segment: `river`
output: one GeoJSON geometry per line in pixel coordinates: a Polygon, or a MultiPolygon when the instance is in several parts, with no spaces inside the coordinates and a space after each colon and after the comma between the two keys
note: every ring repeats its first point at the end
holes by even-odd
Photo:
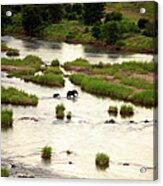
{"type": "MultiPolygon", "coordinates": [[[[14,117],[13,128],[6,131],[2,130],[1,145],[2,153],[2,157],[11,159],[30,167],[40,167],[47,170],[64,177],[116,179],[129,179],[152,180],[154,167],[153,162],[153,132],[156,127],[153,118],[153,109],[149,109],[133,105],[135,113],[132,118],[121,118],[118,114],[118,117],[110,117],[107,112],[109,105],[117,105],[119,109],[124,102],[105,98],[97,97],[84,92],[78,87],[74,85],[65,77],[65,88],[50,88],[25,82],[17,78],[9,78],[2,71],[1,78],[2,86],[7,87],[12,86],[30,93],[35,94],[39,97],[38,107],[6,106],[13,109],[14,117]],[[95,155],[99,152],[107,153],[110,157],[110,167],[104,171],[97,170],[95,166],[95,155]],[[69,122],[56,120],[55,115],[55,106],[60,103],[64,103],[67,112],[72,111],[72,120],[69,122]],[[46,163],[41,160],[41,149],[46,145],[50,145],[53,149],[52,162],[46,163]],[[66,100],[66,92],[72,89],[76,89],[79,93],[79,97],[76,101],[66,100]],[[59,92],[61,95],[61,99],[52,99],[53,92],[59,92]],[[114,124],[105,124],[105,121],[112,118],[117,122],[114,124]],[[140,169],[145,166],[148,170],[144,173],[140,173],[140,169]],[[69,149],[73,153],[69,155],[65,152],[69,149]],[[123,163],[129,163],[129,166],[124,166],[123,163]],[[136,122],[130,124],[130,119],[136,122]],[[36,121],[30,119],[35,117],[36,121]],[[143,122],[146,120],[150,121],[147,123],[143,122]],[[27,116],[28,119],[22,119],[27,116]]],[[[74,45],[63,43],[52,43],[45,41],[34,40],[27,41],[7,36],[1,39],[6,41],[8,46],[19,49],[22,58],[30,53],[41,57],[45,62],[50,63],[54,58],[58,58],[62,63],[80,57],[86,58],[92,63],[97,61],[114,62],[115,58],[108,57],[112,54],[101,54],[84,52],[84,46],[80,45],[74,45]],[[39,47],[36,43],[40,43],[39,47]],[[53,45],[59,46],[58,48],[53,45]]],[[[125,59],[136,60],[144,59],[146,61],[152,60],[152,55],[140,54],[133,55],[115,57],[117,62],[121,62],[125,59]],[[137,59],[136,55],[140,55],[137,59]]]]}

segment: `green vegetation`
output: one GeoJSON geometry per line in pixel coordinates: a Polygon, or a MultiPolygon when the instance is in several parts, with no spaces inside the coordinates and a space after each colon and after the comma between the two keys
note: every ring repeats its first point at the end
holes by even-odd
{"type": "Polygon", "coordinates": [[[97,167],[97,168],[101,169],[105,169],[109,167],[109,165],[110,159],[108,155],[103,153],[100,153],[96,154],[96,156],[95,163],[97,167]]]}
{"type": "Polygon", "coordinates": [[[118,110],[117,106],[109,106],[108,112],[110,115],[117,116],[118,112],[118,110]]]}
{"type": "Polygon", "coordinates": [[[56,118],[59,119],[64,119],[64,115],[65,107],[63,104],[60,104],[56,106],[56,118]]]}
{"type": "Polygon", "coordinates": [[[128,117],[133,115],[134,113],[133,107],[129,105],[122,105],[120,109],[120,113],[122,117],[128,117]]]}
{"type": "Polygon", "coordinates": [[[55,67],[59,67],[60,63],[58,59],[56,59],[52,61],[51,66],[55,67]]]}
{"type": "Polygon", "coordinates": [[[75,73],[70,76],[70,81],[76,85],[81,85],[82,80],[86,77],[86,75],[82,73],[75,73]]]}
{"type": "Polygon", "coordinates": [[[29,68],[37,70],[39,70],[42,63],[41,59],[37,56],[31,55],[26,56],[24,59],[15,59],[9,58],[11,59],[6,58],[2,58],[1,61],[1,65],[4,66],[9,66],[7,65],[13,66],[17,66],[24,67],[26,69],[28,68],[29,70],[29,68]]]}
{"type": "Polygon", "coordinates": [[[36,70],[32,69],[26,69],[22,70],[13,70],[8,72],[8,77],[15,77],[23,79],[26,79],[26,77],[33,76],[35,74],[36,70]]]}
{"type": "Polygon", "coordinates": [[[131,86],[141,89],[153,89],[154,88],[153,84],[149,83],[147,80],[140,78],[130,77],[126,77],[122,79],[121,82],[122,84],[131,86]]]}
{"type": "Polygon", "coordinates": [[[12,127],[13,119],[13,112],[12,111],[7,109],[3,109],[2,111],[1,109],[1,127],[4,128],[12,127]]]}
{"type": "Polygon", "coordinates": [[[43,147],[41,155],[42,158],[48,160],[46,159],[51,159],[52,152],[52,148],[50,146],[47,146],[43,147]]]}
{"type": "Polygon", "coordinates": [[[9,56],[19,56],[19,50],[11,48],[10,47],[7,51],[6,55],[9,56]]]}
{"type": "Polygon", "coordinates": [[[4,168],[1,168],[1,177],[9,177],[9,173],[8,169],[4,168]]]}
{"type": "Polygon", "coordinates": [[[108,96],[112,98],[130,101],[133,103],[148,107],[150,104],[152,107],[152,100],[154,101],[154,96],[147,96],[151,98],[151,99],[144,98],[142,102],[139,99],[139,93],[136,93],[137,91],[140,92],[143,90],[154,91],[154,81],[152,84],[150,80],[154,75],[154,74],[157,69],[157,62],[152,62],[146,63],[131,61],[120,64],[105,64],[101,62],[98,64],[93,65],[89,64],[86,60],[79,61],[78,59],[71,62],[67,62],[64,66],[65,69],[75,71],[81,73],[75,73],[70,75],[70,81],[76,85],[78,85],[84,90],[90,93],[103,96],[108,96]],[[147,79],[139,78],[139,74],[145,74],[151,78],[147,79]],[[134,94],[138,98],[134,100],[134,94]],[[133,73],[136,77],[131,77],[133,73]],[[145,99],[149,101],[151,102],[149,104],[145,99]]]}
{"type": "Polygon", "coordinates": [[[68,115],[66,116],[68,120],[71,120],[72,116],[72,113],[70,111],[66,114],[68,115]]]}
{"type": "Polygon", "coordinates": [[[1,50],[2,52],[6,52],[8,49],[7,44],[6,43],[1,41],[1,50]]]}
{"type": "Polygon", "coordinates": [[[144,105],[148,107],[156,106],[157,104],[157,93],[153,90],[143,90],[143,91],[136,93],[131,96],[130,101],[136,104],[140,105],[144,105]]]}
{"type": "Polygon", "coordinates": [[[109,96],[113,98],[125,100],[127,100],[129,96],[133,91],[131,88],[128,88],[122,85],[119,85],[115,83],[112,83],[108,82],[102,78],[92,77],[86,76],[81,83],[81,88],[86,91],[97,95],[109,96]]]}
{"type": "Polygon", "coordinates": [[[49,66],[47,67],[41,67],[41,69],[40,70],[44,72],[46,74],[62,74],[62,72],[60,68],[56,66],[54,67],[49,66]]]}
{"type": "Polygon", "coordinates": [[[58,87],[63,87],[64,85],[64,80],[63,75],[48,74],[44,74],[42,75],[38,75],[30,77],[26,77],[25,79],[26,81],[30,81],[34,83],[39,84],[46,86],[48,86],[53,87],[51,86],[58,87]]]}
{"type": "Polygon", "coordinates": [[[146,52],[154,52],[154,41],[157,40],[157,29],[158,21],[154,19],[155,11],[157,8],[157,4],[153,2],[136,2],[130,3],[124,2],[122,3],[82,3],[43,5],[27,5],[22,8],[20,5],[13,6],[7,5],[2,7],[2,35],[19,35],[34,36],[57,41],[64,41],[78,43],[76,42],[85,43],[97,43],[103,46],[110,45],[112,49],[146,52]],[[149,11],[144,14],[139,14],[137,11],[142,7],[144,7],[149,11]],[[15,13],[10,18],[6,16],[6,10],[10,10],[15,13]]]}
{"type": "Polygon", "coordinates": [[[78,58],[73,61],[71,62],[66,62],[65,61],[64,66],[67,70],[68,67],[78,67],[89,68],[91,66],[87,60],[82,58],[78,58]]]}
{"type": "Polygon", "coordinates": [[[36,106],[38,104],[38,100],[37,96],[28,94],[23,91],[19,90],[15,89],[17,88],[11,88],[13,87],[6,88],[2,87],[1,92],[2,90],[1,96],[1,100],[2,104],[6,104],[21,105],[27,106],[28,105],[36,106]]]}

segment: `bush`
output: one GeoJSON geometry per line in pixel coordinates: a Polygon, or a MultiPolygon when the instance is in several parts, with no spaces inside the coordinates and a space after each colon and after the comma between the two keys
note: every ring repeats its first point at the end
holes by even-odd
{"type": "Polygon", "coordinates": [[[112,115],[116,116],[118,112],[118,108],[115,106],[109,106],[108,112],[111,116],[112,115]]]}
{"type": "Polygon", "coordinates": [[[96,154],[96,156],[95,163],[97,167],[97,168],[104,169],[108,168],[109,167],[109,163],[110,159],[108,155],[103,153],[100,153],[96,154]]]}
{"type": "Polygon", "coordinates": [[[149,23],[149,20],[145,18],[141,18],[139,19],[137,24],[140,29],[144,29],[147,23],[149,23]]]}
{"type": "Polygon", "coordinates": [[[37,96],[28,94],[23,91],[19,90],[15,89],[17,88],[11,88],[13,87],[6,88],[2,87],[1,92],[2,90],[1,101],[4,104],[23,105],[25,105],[25,106],[29,105],[36,106],[38,103],[38,98],[37,96]]]}
{"type": "Polygon", "coordinates": [[[51,67],[42,67],[41,70],[46,74],[54,74],[52,75],[57,74],[62,74],[62,73],[61,69],[57,66],[53,67],[49,66],[51,67]]]}
{"type": "Polygon", "coordinates": [[[133,115],[134,113],[133,107],[131,106],[126,105],[122,105],[120,109],[120,113],[122,117],[128,117],[133,115]]]}
{"type": "Polygon", "coordinates": [[[59,67],[60,63],[58,59],[56,59],[52,61],[51,66],[55,67],[59,67]]]}
{"type": "Polygon", "coordinates": [[[42,150],[41,158],[42,157],[44,159],[51,159],[52,152],[52,148],[49,146],[45,146],[42,150]]]}
{"type": "Polygon", "coordinates": [[[13,114],[12,110],[11,110],[3,109],[5,110],[1,110],[1,124],[2,128],[5,128],[12,127],[13,119],[13,114]]]}
{"type": "Polygon", "coordinates": [[[86,75],[82,73],[75,73],[70,76],[70,81],[76,85],[81,85],[82,81],[84,78],[85,76],[86,78],[86,75]]]}
{"type": "Polygon", "coordinates": [[[75,34],[73,32],[69,32],[66,36],[66,39],[71,39],[75,38],[75,34]]]}
{"type": "Polygon", "coordinates": [[[116,43],[116,49],[119,50],[123,47],[125,46],[125,41],[121,40],[118,40],[116,43]]]}
{"type": "Polygon", "coordinates": [[[19,50],[11,48],[9,48],[6,54],[6,55],[11,56],[19,56],[19,50]]]}
{"type": "Polygon", "coordinates": [[[64,119],[64,114],[65,108],[63,104],[60,104],[56,106],[56,118],[59,119],[64,119]]]}
{"type": "Polygon", "coordinates": [[[8,169],[4,168],[1,168],[1,177],[9,177],[9,173],[8,169]]]}
{"type": "Polygon", "coordinates": [[[113,12],[106,14],[105,21],[105,23],[109,21],[121,21],[122,19],[122,13],[113,11],[113,12]]]}
{"type": "Polygon", "coordinates": [[[72,114],[71,112],[68,112],[66,117],[67,117],[68,120],[71,120],[72,114]]]}

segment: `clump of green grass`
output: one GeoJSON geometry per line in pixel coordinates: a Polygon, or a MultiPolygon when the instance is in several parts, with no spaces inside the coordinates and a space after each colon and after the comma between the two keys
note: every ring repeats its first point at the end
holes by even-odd
{"type": "Polygon", "coordinates": [[[81,85],[82,81],[86,76],[85,74],[81,73],[75,73],[70,76],[70,81],[76,85],[81,85]]]}
{"type": "Polygon", "coordinates": [[[82,58],[79,58],[75,59],[76,60],[70,62],[66,62],[64,63],[64,67],[80,67],[89,68],[91,66],[87,60],[82,58]]]}
{"type": "Polygon", "coordinates": [[[8,49],[7,44],[5,42],[1,42],[1,50],[2,52],[6,52],[8,49]]]}
{"type": "Polygon", "coordinates": [[[46,74],[62,74],[62,73],[61,69],[57,66],[52,67],[50,66],[48,67],[44,67],[40,69],[46,74]]]}
{"type": "Polygon", "coordinates": [[[123,79],[124,77],[122,74],[117,72],[117,73],[114,74],[114,78],[117,79],[123,79]]]}
{"type": "Polygon", "coordinates": [[[103,153],[100,153],[96,154],[96,156],[95,163],[97,167],[97,168],[101,169],[105,169],[109,167],[109,165],[110,159],[108,155],[103,153]]]}
{"type": "Polygon", "coordinates": [[[9,56],[19,56],[19,50],[11,48],[10,47],[7,51],[6,55],[9,56]]]}
{"type": "Polygon", "coordinates": [[[52,153],[52,148],[50,146],[47,146],[43,147],[41,155],[42,158],[48,160],[46,159],[51,159],[52,153]]]}
{"type": "Polygon", "coordinates": [[[39,84],[46,86],[62,87],[64,86],[64,81],[65,83],[63,76],[64,75],[50,74],[45,74],[41,75],[37,75],[32,77],[28,77],[24,80],[30,81],[34,83],[39,84]]]}
{"type": "Polygon", "coordinates": [[[56,106],[56,118],[59,119],[64,119],[64,115],[65,107],[63,104],[60,104],[56,106]]]}
{"type": "Polygon", "coordinates": [[[117,70],[113,68],[93,68],[92,71],[94,73],[103,74],[114,75],[115,74],[117,70]]]}
{"type": "Polygon", "coordinates": [[[58,59],[56,59],[52,61],[51,66],[55,67],[59,67],[60,63],[58,59]]]}
{"type": "Polygon", "coordinates": [[[2,58],[1,60],[1,64],[5,66],[9,66],[7,65],[14,66],[19,66],[27,68],[34,68],[35,70],[39,70],[42,63],[42,60],[37,56],[31,55],[26,56],[24,59],[17,59],[9,58],[11,59],[6,58],[2,58]]]}
{"type": "Polygon", "coordinates": [[[117,116],[118,112],[118,110],[117,106],[109,106],[108,113],[111,115],[117,116]]]}
{"type": "Polygon", "coordinates": [[[88,76],[83,79],[81,84],[81,88],[86,91],[97,95],[108,96],[112,98],[120,99],[125,100],[127,100],[129,96],[130,96],[133,91],[131,88],[128,88],[122,85],[119,85],[115,83],[112,83],[108,82],[102,78],[92,77],[91,77],[88,76]]]}
{"type": "Polygon", "coordinates": [[[9,177],[9,172],[7,168],[1,168],[1,177],[9,177]]]}
{"type": "Polygon", "coordinates": [[[152,107],[157,105],[157,98],[156,100],[157,96],[157,93],[153,90],[144,90],[142,91],[134,94],[130,97],[130,101],[138,105],[143,105],[147,107],[152,107]]]}
{"type": "Polygon", "coordinates": [[[140,89],[152,89],[153,88],[153,84],[150,83],[146,80],[141,78],[131,77],[126,77],[122,79],[121,82],[122,84],[126,85],[133,86],[140,89]]]}
{"type": "Polygon", "coordinates": [[[32,69],[26,69],[22,70],[17,70],[9,71],[8,73],[8,77],[15,77],[24,79],[29,76],[33,76],[35,74],[36,70],[32,69]]]}
{"type": "Polygon", "coordinates": [[[37,96],[28,94],[23,91],[19,90],[15,89],[17,88],[11,88],[13,87],[6,88],[2,87],[1,92],[2,90],[1,98],[1,102],[4,104],[22,105],[26,106],[29,105],[36,106],[38,103],[38,98],[37,96]]]}
{"type": "Polygon", "coordinates": [[[120,113],[122,117],[129,117],[133,115],[134,114],[134,110],[132,106],[128,105],[122,105],[120,109],[120,113]]]}
{"type": "Polygon", "coordinates": [[[1,124],[2,128],[5,128],[12,127],[13,119],[13,114],[12,110],[4,109],[2,110],[1,111],[1,124]]]}
{"type": "Polygon", "coordinates": [[[68,115],[66,116],[68,120],[71,120],[72,116],[72,113],[70,111],[66,114],[68,115]]]}

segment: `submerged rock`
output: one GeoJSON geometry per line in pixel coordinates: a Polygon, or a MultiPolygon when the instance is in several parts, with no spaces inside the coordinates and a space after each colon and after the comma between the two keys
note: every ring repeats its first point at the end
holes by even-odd
{"type": "Polygon", "coordinates": [[[123,163],[123,166],[129,166],[131,164],[127,163],[123,163]]]}

